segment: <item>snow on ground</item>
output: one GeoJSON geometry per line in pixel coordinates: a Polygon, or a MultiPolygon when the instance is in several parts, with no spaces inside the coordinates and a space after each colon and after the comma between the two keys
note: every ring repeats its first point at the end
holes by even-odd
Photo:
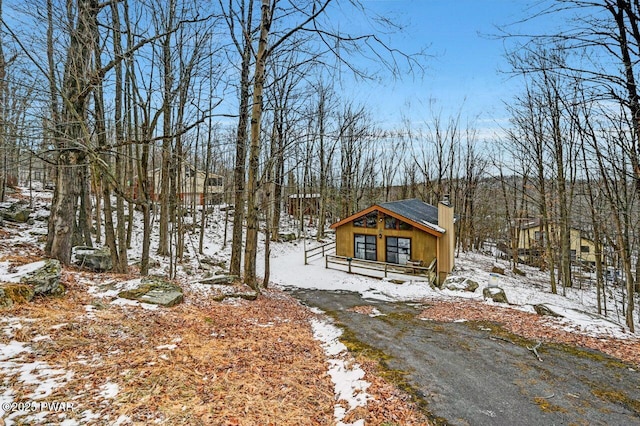
{"type": "MultiPolygon", "coordinates": [[[[508,270],[508,263],[485,255],[473,253],[461,253],[456,259],[456,266],[452,274],[475,280],[481,287],[474,292],[469,292],[432,288],[428,283],[405,276],[406,282],[402,284],[397,284],[389,280],[400,276],[395,276],[383,279],[352,274],[339,270],[325,268],[325,259],[321,256],[310,259],[308,265],[304,265],[304,250],[319,244],[309,240],[309,243],[283,243],[271,245],[270,277],[273,282],[283,287],[303,288],[325,290],[344,290],[357,292],[367,299],[406,301],[466,299],[481,301],[488,304],[496,304],[492,301],[483,301],[482,288],[488,286],[492,277],[491,270],[494,265],[508,270]]],[[[525,271],[526,276],[519,276],[508,272],[497,277],[497,285],[504,290],[512,307],[529,312],[535,312],[533,306],[537,304],[546,304],[565,317],[557,321],[558,327],[573,330],[579,330],[583,333],[597,337],[612,337],[623,338],[638,337],[621,325],[624,321],[623,313],[615,309],[615,301],[609,301],[610,309],[608,318],[597,314],[594,285],[587,282],[578,283],[572,288],[565,289],[566,296],[551,293],[548,282],[548,275],[533,268],[519,266],[525,271]]]]}
{"type": "MultiPolygon", "coordinates": [[[[360,293],[364,298],[381,300],[412,301],[468,299],[482,301],[482,288],[489,284],[491,267],[496,265],[508,270],[508,264],[488,256],[477,254],[460,254],[456,259],[456,268],[452,274],[474,279],[481,287],[473,293],[435,289],[424,281],[409,279],[401,285],[389,280],[400,276],[392,276],[387,279],[373,278],[325,268],[325,259],[317,256],[304,266],[304,250],[318,244],[310,238],[287,243],[271,243],[270,280],[279,286],[325,290],[346,290],[360,293]]],[[[596,300],[593,284],[586,281],[566,290],[566,296],[550,294],[547,275],[532,268],[522,267],[526,274],[525,278],[508,273],[498,277],[497,285],[503,288],[513,308],[533,312],[534,304],[545,303],[566,317],[557,321],[558,326],[598,337],[634,337],[621,325],[624,321],[624,313],[611,293],[608,302],[609,315],[607,319],[595,313],[596,300]]],[[[368,384],[362,380],[364,372],[346,356],[345,348],[337,341],[341,331],[329,322],[313,321],[311,325],[327,356],[330,375],[335,385],[336,401],[345,401],[348,409],[337,403],[335,409],[336,420],[339,424],[349,410],[366,403],[368,384]]],[[[18,375],[39,384],[32,398],[44,398],[54,389],[65,385],[70,373],[36,362],[30,362],[25,357],[32,354],[30,345],[11,340],[9,344],[0,346],[0,371],[5,376],[18,375]]],[[[204,257],[228,263],[230,255],[230,243],[224,244],[225,234],[229,242],[231,235],[231,223],[224,229],[224,214],[217,209],[217,215],[209,219],[204,244],[204,257]]],[[[195,253],[199,238],[196,232],[187,234],[186,248],[188,261],[181,266],[180,273],[192,291],[199,293],[209,291],[213,287],[198,284],[197,280],[211,270],[203,268],[202,256],[195,253]]],[[[21,246],[28,244],[42,244],[42,235],[46,235],[46,207],[51,196],[50,192],[33,192],[40,199],[34,207],[35,226],[14,239],[17,255],[22,254],[21,246]]],[[[94,297],[109,298],[113,304],[133,304],[141,308],[154,309],[158,307],[118,298],[117,292],[137,286],[139,279],[115,283],[88,283],[94,297]]],[[[0,281],[14,282],[38,265],[32,264],[10,270],[7,262],[0,262],[0,281]]],[[[133,246],[129,252],[129,259],[133,262],[141,256],[142,226],[138,215],[134,229],[133,246]]],[[[0,331],[10,337],[19,329],[24,318],[3,318],[0,322],[0,331]]],[[[101,396],[106,399],[117,397],[119,389],[115,384],[108,382],[101,387],[101,396]]],[[[151,270],[153,274],[166,274],[169,270],[166,262],[159,257],[151,270]]],[[[13,397],[10,391],[0,392],[0,403],[13,402],[13,397]]],[[[262,273],[264,253],[258,253],[258,274],[262,273]]],[[[95,316],[92,307],[87,307],[87,317],[95,316]]],[[[150,252],[155,253],[158,244],[154,239],[150,252]]],[[[87,412],[85,421],[90,422],[93,413],[87,412]]],[[[170,351],[173,347],[168,345],[157,350],[170,351]]],[[[115,424],[126,423],[127,419],[123,416],[115,424]]],[[[635,329],[640,330],[640,321],[635,329]]],[[[0,409],[0,418],[5,413],[0,409]]],[[[37,336],[43,340],[48,336],[37,336]]]]}
{"type": "Polygon", "coordinates": [[[315,338],[321,342],[330,366],[328,372],[334,384],[337,402],[344,401],[349,405],[347,409],[338,403],[335,404],[334,415],[338,426],[364,426],[364,419],[356,422],[347,424],[342,421],[348,412],[359,406],[366,406],[369,396],[366,391],[370,384],[362,379],[366,373],[347,356],[347,347],[338,340],[342,333],[340,329],[329,322],[324,320],[312,319],[311,324],[315,338]]]}

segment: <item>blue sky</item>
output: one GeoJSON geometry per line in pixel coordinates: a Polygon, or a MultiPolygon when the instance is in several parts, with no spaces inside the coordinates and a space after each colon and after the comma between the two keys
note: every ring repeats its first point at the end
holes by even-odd
{"type": "Polygon", "coordinates": [[[504,41],[491,36],[499,33],[495,26],[504,26],[521,20],[527,13],[528,1],[500,0],[363,0],[363,4],[371,11],[390,17],[407,25],[405,33],[395,35],[390,39],[394,46],[409,52],[415,51],[425,45],[430,56],[426,61],[426,72],[421,82],[410,78],[397,82],[390,81],[383,86],[366,85],[364,100],[375,111],[375,115],[392,126],[398,119],[398,109],[404,109],[416,120],[427,119],[430,115],[428,104],[430,99],[435,100],[435,111],[442,111],[443,118],[461,111],[463,116],[476,121],[479,126],[495,127],[507,118],[503,101],[507,101],[517,91],[518,79],[510,79],[503,71],[508,70],[504,55],[504,41]],[[407,101],[412,107],[405,107],[407,101]]]}

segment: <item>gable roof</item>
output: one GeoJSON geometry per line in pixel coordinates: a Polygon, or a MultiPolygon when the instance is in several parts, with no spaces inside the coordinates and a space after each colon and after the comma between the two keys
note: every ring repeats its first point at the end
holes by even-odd
{"type": "Polygon", "coordinates": [[[331,225],[333,229],[376,210],[380,211],[388,215],[409,223],[415,227],[429,233],[439,237],[447,231],[438,225],[438,208],[422,201],[418,199],[407,199],[403,200],[383,203],[374,205],[366,209],[356,213],[340,221],[331,225]]]}

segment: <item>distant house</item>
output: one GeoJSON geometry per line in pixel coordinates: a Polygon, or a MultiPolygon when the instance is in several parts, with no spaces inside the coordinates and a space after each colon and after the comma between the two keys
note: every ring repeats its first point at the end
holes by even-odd
{"type": "Polygon", "coordinates": [[[345,257],[404,265],[417,262],[425,266],[430,265],[435,259],[438,279],[443,280],[454,268],[454,251],[455,237],[453,208],[442,202],[436,207],[417,199],[403,200],[378,204],[372,206],[331,225],[336,233],[336,255],[345,257]]]}
{"type": "Polygon", "coordinates": [[[295,217],[299,216],[301,211],[302,211],[303,216],[315,216],[319,213],[320,194],[316,193],[302,194],[298,193],[289,195],[288,199],[287,208],[288,214],[295,217]]]}
{"type": "MultiPolygon", "coordinates": [[[[204,171],[198,170],[189,164],[185,164],[180,177],[181,187],[178,191],[178,195],[183,204],[190,205],[194,203],[201,206],[221,203],[224,190],[223,181],[223,176],[211,173],[207,175],[204,171]]],[[[161,169],[157,168],[151,172],[149,178],[151,181],[151,199],[155,201],[159,201],[161,190],[161,180],[162,176],[161,169]]]]}
{"type": "MultiPolygon", "coordinates": [[[[547,237],[541,223],[540,218],[525,218],[519,220],[518,233],[518,250],[520,255],[524,257],[537,256],[541,255],[544,251],[547,237]]],[[[586,232],[572,227],[570,230],[570,241],[571,259],[578,262],[593,265],[595,265],[596,246],[593,240],[586,236],[586,232]]],[[[557,227],[550,223],[549,228],[550,233],[558,233],[557,227]]],[[[556,234],[555,238],[556,242],[559,239],[556,234]]]]}

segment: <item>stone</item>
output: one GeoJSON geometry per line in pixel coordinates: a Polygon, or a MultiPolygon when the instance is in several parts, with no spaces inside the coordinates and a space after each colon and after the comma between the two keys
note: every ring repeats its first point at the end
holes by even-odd
{"type": "Polygon", "coordinates": [[[505,275],[505,269],[497,266],[493,266],[491,272],[492,273],[503,275],[505,275]]]}
{"type": "Polygon", "coordinates": [[[280,241],[284,242],[288,242],[293,241],[297,239],[297,237],[295,233],[280,233],[279,236],[280,241]]]}
{"type": "Polygon", "coordinates": [[[111,270],[113,266],[111,255],[109,247],[95,248],[82,246],[78,246],[73,248],[74,257],[75,259],[74,263],[80,266],[97,272],[101,272],[111,270]]]}
{"type": "Polygon", "coordinates": [[[202,266],[206,265],[217,268],[222,269],[226,269],[226,261],[223,259],[217,259],[212,257],[204,256],[200,261],[200,262],[202,266]]]}
{"type": "Polygon", "coordinates": [[[56,296],[62,296],[65,292],[65,288],[60,282],[62,268],[60,262],[55,259],[47,259],[41,267],[24,275],[20,280],[20,283],[32,285],[35,293],[35,295],[56,296]]]}
{"type": "Polygon", "coordinates": [[[0,284],[0,308],[9,308],[17,303],[26,303],[32,300],[35,294],[33,287],[26,284],[14,283],[0,284]]]}
{"type": "Polygon", "coordinates": [[[210,285],[232,285],[236,281],[238,277],[234,275],[220,275],[200,280],[199,283],[210,285]]]}
{"type": "Polygon", "coordinates": [[[453,291],[458,291],[473,292],[480,286],[477,282],[469,278],[459,277],[450,277],[452,276],[446,278],[443,284],[443,288],[453,291]]]}
{"type": "Polygon", "coordinates": [[[28,222],[32,210],[26,207],[22,207],[20,203],[14,203],[9,207],[0,209],[0,215],[6,220],[11,222],[24,223],[28,222]]]}
{"type": "Polygon", "coordinates": [[[512,270],[513,273],[520,276],[526,276],[526,273],[520,269],[516,267],[515,266],[512,270]]]}
{"type": "Polygon", "coordinates": [[[215,301],[220,302],[227,298],[238,298],[246,300],[253,301],[257,299],[259,295],[256,291],[239,291],[237,292],[225,293],[214,295],[211,299],[215,301]]]}
{"type": "Polygon", "coordinates": [[[564,316],[554,311],[550,306],[543,304],[537,304],[533,306],[537,314],[543,316],[562,317],[564,316]]]}
{"type": "Polygon", "coordinates": [[[506,294],[502,288],[498,287],[485,287],[483,290],[483,295],[484,299],[490,299],[498,303],[504,303],[509,304],[506,294]]]}
{"type": "Polygon", "coordinates": [[[182,303],[184,299],[182,288],[175,284],[160,277],[146,277],[141,280],[139,287],[129,290],[121,291],[117,296],[132,300],[169,307],[182,303]]]}

